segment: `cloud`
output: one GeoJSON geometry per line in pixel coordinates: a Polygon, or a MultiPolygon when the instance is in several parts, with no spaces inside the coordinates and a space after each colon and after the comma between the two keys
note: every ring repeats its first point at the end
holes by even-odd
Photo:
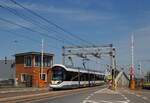
{"type": "MultiPolygon", "coordinates": [[[[21,5],[24,5],[24,7],[29,8],[31,10],[43,13],[46,13],[47,15],[51,14],[52,15],[58,15],[64,19],[68,20],[69,18],[69,20],[82,21],[95,21],[99,20],[103,21],[106,20],[106,21],[114,18],[116,17],[108,12],[102,12],[100,13],[87,10],[80,8],[70,7],[72,8],[68,7],[58,7],[51,5],[47,6],[47,5],[31,3],[24,3],[21,5]]],[[[11,3],[7,4],[9,7],[20,10],[22,10],[24,9],[20,7],[15,5],[16,4],[12,4],[11,3]]]]}

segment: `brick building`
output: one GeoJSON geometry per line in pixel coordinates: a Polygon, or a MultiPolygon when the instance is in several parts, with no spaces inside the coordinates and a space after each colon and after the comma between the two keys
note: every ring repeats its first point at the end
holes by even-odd
{"type": "Polygon", "coordinates": [[[54,56],[53,54],[45,53],[43,53],[43,70],[41,67],[41,53],[39,52],[28,52],[24,53],[20,53],[15,55],[16,67],[16,85],[20,86],[31,87],[39,87],[40,79],[41,75],[44,82],[44,86],[47,86],[51,81],[51,73],[50,69],[53,64],[53,60],[54,56]]]}

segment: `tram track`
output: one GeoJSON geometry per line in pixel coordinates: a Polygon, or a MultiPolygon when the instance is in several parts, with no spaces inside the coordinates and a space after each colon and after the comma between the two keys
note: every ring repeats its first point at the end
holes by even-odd
{"type": "Polygon", "coordinates": [[[45,93],[36,94],[32,95],[19,96],[10,98],[1,98],[0,103],[30,103],[42,100],[49,99],[53,99],[61,97],[75,94],[80,93],[84,93],[92,90],[93,91],[99,87],[99,88],[103,88],[99,86],[97,87],[82,88],[67,90],[57,91],[53,91],[45,93]]]}

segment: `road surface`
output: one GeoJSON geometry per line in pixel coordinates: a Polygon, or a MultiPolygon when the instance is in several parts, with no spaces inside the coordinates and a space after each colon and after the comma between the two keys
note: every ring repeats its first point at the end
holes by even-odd
{"type": "Polygon", "coordinates": [[[108,89],[103,86],[103,87],[97,86],[99,87],[82,88],[78,89],[66,90],[55,91],[45,92],[41,93],[33,94],[26,95],[13,97],[3,98],[0,99],[0,103],[150,103],[150,90],[142,90],[141,92],[137,91],[134,91],[134,92],[127,89],[119,89],[115,91],[111,90],[108,89]]]}

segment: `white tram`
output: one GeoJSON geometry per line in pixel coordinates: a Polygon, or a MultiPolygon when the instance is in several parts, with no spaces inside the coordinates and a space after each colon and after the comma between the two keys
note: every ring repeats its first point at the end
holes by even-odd
{"type": "Polygon", "coordinates": [[[60,64],[55,64],[52,68],[52,81],[50,85],[50,88],[57,89],[74,88],[82,87],[91,86],[99,85],[104,83],[104,73],[97,72],[89,70],[85,70],[77,68],[70,68],[60,64]]]}

